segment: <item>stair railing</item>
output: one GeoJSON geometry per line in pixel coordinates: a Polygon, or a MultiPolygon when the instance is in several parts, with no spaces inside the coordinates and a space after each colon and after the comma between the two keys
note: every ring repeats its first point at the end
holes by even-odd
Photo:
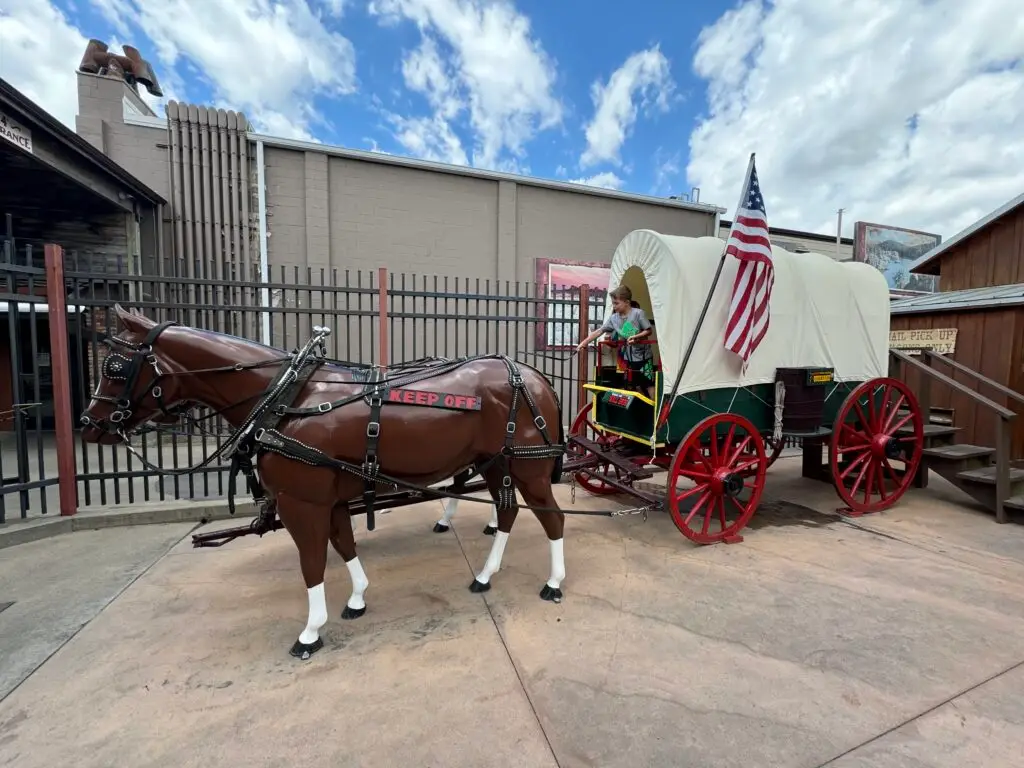
{"type": "MultiPolygon", "coordinates": [[[[933,381],[939,382],[964,395],[993,412],[999,417],[996,423],[996,472],[995,511],[996,523],[1006,523],[1005,499],[1009,498],[1009,479],[1012,426],[1011,422],[1016,416],[1015,412],[997,403],[974,390],[900,350],[890,349],[891,366],[890,373],[899,379],[899,364],[914,368],[923,374],[917,394],[918,400],[927,424],[929,420],[931,387],[933,381]]],[[[1024,397],[956,361],[938,355],[929,350],[921,350],[926,359],[936,358],[1015,399],[1024,403],[1024,397]]]]}

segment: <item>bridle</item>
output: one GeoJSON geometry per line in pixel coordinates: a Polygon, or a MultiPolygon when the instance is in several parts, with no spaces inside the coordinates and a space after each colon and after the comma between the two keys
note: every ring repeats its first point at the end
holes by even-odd
{"type": "Polygon", "coordinates": [[[80,424],[115,434],[122,434],[124,423],[131,418],[134,408],[151,395],[161,412],[168,417],[175,415],[165,404],[163,388],[158,384],[167,374],[161,368],[153,347],[158,338],[167,328],[179,325],[176,321],[165,321],[151,328],[141,342],[135,343],[113,336],[103,339],[103,343],[111,350],[102,363],[101,376],[110,381],[123,383],[123,390],[119,398],[100,394],[98,390],[92,395],[93,399],[114,406],[114,410],[106,418],[94,419],[86,410],[80,417],[80,424]],[[133,400],[135,388],[148,363],[153,375],[137,400],[133,400]]]}

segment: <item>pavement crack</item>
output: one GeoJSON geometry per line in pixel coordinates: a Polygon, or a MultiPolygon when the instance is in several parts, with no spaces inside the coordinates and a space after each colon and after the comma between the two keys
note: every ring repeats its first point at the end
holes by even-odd
{"type": "Polygon", "coordinates": [[[876,742],[906,726],[936,711],[941,708],[997,679],[1006,675],[1024,666],[1024,660],[1012,664],[1006,668],[993,674],[977,683],[961,690],[932,706],[900,722],[880,733],[850,748],[820,764],[817,768],[824,768],[849,755],[871,744],[876,742]]]}
{"type": "Polygon", "coordinates": [[[98,617],[126,591],[147,574],[156,564],[160,562],[177,546],[195,531],[204,524],[198,521],[179,538],[172,543],[148,565],[132,578],[96,611],[94,615],[79,625],[71,632],[38,664],[15,685],[8,691],[0,697],[0,704],[16,691],[83,630],[98,617]]]}
{"type": "MultiPolygon", "coordinates": [[[[523,693],[546,744],[556,768],[561,768],[561,764],[548,734],[540,717],[539,712],[527,688],[525,680],[521,671],[516,663],[485,593],[481,595],[482,600],[487,611],[493,626],[511,667],[515,674],[523,693]]],[[[456,528],[454,519],[450,525],[450,529],[453,534],[467,564],[468,568],[474,579],[476,575],[471,562],[456,528]]]]}

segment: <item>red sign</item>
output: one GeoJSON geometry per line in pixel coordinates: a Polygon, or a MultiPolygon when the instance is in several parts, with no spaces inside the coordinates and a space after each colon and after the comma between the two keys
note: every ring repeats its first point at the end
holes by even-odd
{"type": "Polygon", "coordinates": [[[633,399],[633,396],[614,393],[610,393],[607,398],[607,404],[622,407],[628,407],[631,403],[633,399]]]}
{"type": "Polygon", "coordinates": [[[392,389],[388,392],[387,403],[443,408],[455,410],[481,410],[481,399],[476,396],[421,390],[399,389],[392,389]]]}

